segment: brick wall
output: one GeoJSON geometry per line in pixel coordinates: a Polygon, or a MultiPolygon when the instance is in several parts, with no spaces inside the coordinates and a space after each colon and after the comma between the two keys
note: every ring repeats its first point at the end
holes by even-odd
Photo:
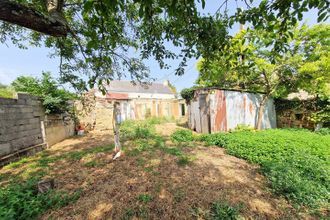
{"type": "Polygon", "coordinates": [[[28,94],[18,93],[18,98],[14,99],[0,98],[0,158],[6,155],[11,154],[17,152],[21,152],[33,146],[42,144],[44,142],[41,127],[41,121],[43,121],[45,116],[43,108],[39,99],[28,94]]]}

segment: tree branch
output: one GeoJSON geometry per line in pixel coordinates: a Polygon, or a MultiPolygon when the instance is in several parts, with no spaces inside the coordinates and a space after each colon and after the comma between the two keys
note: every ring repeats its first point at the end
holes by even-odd
{"type": "Polygon", "coordinates": [[[36,10],[24,5],[8,0],[0,0],[0,20],[2,20],[14,24],[28,28],[35,31],[39,32],[56,37],[65,37],[69,31],[69,27],[64,20],[57,17],[51,16],[46,16],[36,10]]]}

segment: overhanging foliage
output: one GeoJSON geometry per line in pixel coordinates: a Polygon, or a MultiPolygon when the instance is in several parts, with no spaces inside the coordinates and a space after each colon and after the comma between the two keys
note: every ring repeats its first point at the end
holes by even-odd
{"type": "MultiPolygon", "coordinates": [[[[35,32],[26,32],[26,29],[5,22],[1,22],[0,42],[10,41],[21,47],[26,47],[26,41],[30,41],[34,45],[39,46],[43,45],[53,49],[53,55],[60,58],[60,65],[61,81],[69,82],[76,88],[82,90],[97,85],[100,89],[104,89],[104,83],[116,78],[127,76],[136,81],[149,80],[149,70],[142,61],[149,58],[155,58],[162,69],[170,67],[165,63],[165,59],[180,59],[181,62],[176,70],[177,75],[183,74],[188,58],[202,56],[206,59],[210,58],[218,51],[224,48],[230,38],[227,30],[236,22],[244,23],[249,22],[257,29],[267,30],[274,33],[271,43],[275,51],[285,50],[287,40],[292,34],[289,29],[302,19],[302,13],[314,8],[318,10],[318,21],[325,21],[329,16],[328,10],[330,3],[322,0],[264,1],[253,6],[246,1],[241,1],[246,4],[247,10],[243,11],[238,7],[232,16],[226,13],[229,0],[220,1],[215,15],[201,15],[198,10],[198,4],[205,6],[206,0],[195,1],[159,0],[155,1],[139,0],[98,1],[94,0],[85,1],[81,0],[54,0],[50,1],[32,0],[21,0],[19,4],[47,16],[58,19],[65,18],[65,22],[69,29],[66,37],[58,38],[48,36],[35,32]],[[165,45],[169,42],[182,50],[179,54],[169,50],[165,45]],[[44,3],[52,2],[56,6],[54,11],[44,3]],[[137,51],[136,56],[132,55],[132,51],[137,51]]],[[[7,7],[2,8],[0,19],[4,21],[11,22],[6,14],[6,10],[18,11],[18,7],[11,9],[7,7]]],[[[30,29],[39,30],[30,26],[30,29]]]]}

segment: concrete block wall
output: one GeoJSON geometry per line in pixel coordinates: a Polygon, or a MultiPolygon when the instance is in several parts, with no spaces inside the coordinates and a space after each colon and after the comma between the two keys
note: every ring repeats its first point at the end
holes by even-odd
{"type": "Polygon", "coordinates": [[[55,144],[60,142],[65,139],[75,134],[75,127],[74,122],[69,115],[62,114],[59,114],[55,115],[47,115],[45,121],[45,126],[46,140],[49,147],[55,144]]]}
{"type": "Polygon", "coordinates": [[[45,116],[41,101],[37,98],[28,94],[22,93],[17,93],[17,99],[0,98],[0,158],[6,155],[21,151],[32,146],[38,145],[43,143],[43,137],[41,127],[41,121],[44,121],[45,116]]]}

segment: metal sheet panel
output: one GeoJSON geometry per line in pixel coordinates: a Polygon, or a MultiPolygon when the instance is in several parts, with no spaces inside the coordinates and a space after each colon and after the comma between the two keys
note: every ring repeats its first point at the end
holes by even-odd
{"type": "Polygon", "coordinates": [[[192,100],[189,105],[189,123],[190,129],[194,130],[198,132],[201,132],[200,118],[199,109],[199,102],[195,100],[192,100]]]}
{"type": "Polygon", "coordinates": [[[210,101],[211,111],[210,109],[211,115],[211,132],[223,131],[227,131],[227,116],[226,101],[225,92],[221,90],[215,90],[213,94],[210,94],[210,101]]]}
{"type": "MultiPolygon", "coordinates": [[[[196,100],[191,101],[189,108],[189,125],[191,129],[200,132],[212,132],[227,131],[235,129],[239,125],[245,125],[255,127],[257,120],[257,116],[262,95],[237,91],[219,90],[211,90],[206,93],[202,92],[197,93],[196,100]]],[[[272,128],[276,128],[276,116],[274,102],[270,97],[266,104],[262,121],[262,129],[272,128]]]]}
{"type": "Polygon", "coordinates": [[[204,133],[209,133],[210,131],[210,113],[208,101],[208,94],[200,94],[199,96],[199,100],[200,118],[200,122],[201,132],[204,133]]]}
{"type": "MultiPolygon", "coordinates": [[[[227,114],[227,130],[235,129],[239,125],[245,125],[255,127],[257,120],[257,116],[261,100],[263,95],[257,94],[249,93],[234,91],[225,91],[226,102],[227,104],[226,108],[227,114]]],[[[276,128],[276,116],[274,104],[273,99],[269,99],[266,104],[264,110],[264,114],[262,120],[262,129],[272,128],[276,128]]]]}

